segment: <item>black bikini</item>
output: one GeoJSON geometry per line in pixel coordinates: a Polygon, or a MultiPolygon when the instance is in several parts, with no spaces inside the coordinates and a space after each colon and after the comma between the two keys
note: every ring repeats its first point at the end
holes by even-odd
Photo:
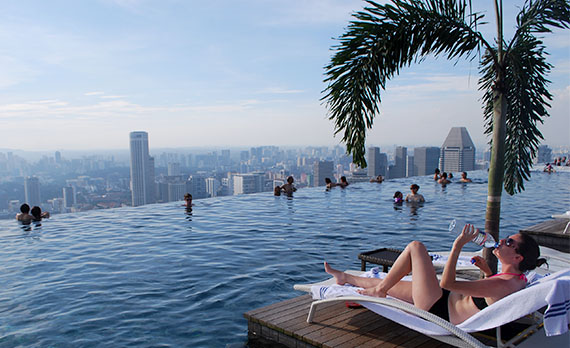
{"type": "Polygon", "coordinates": [[[486,302],[485,298],[481,297],[475,297],[471,296],[472,300],[476,307],[480,310],[482,310],[488,306],[487,302],[486,302]]]}
{"type": "Polygon", "coordinates": [[[447,321],[449,321],[448,299],[449,297],[450,291],[443,289],[442,290],[442,295],[432,306],[428,311],[429,312],[433,314],[438,316],[447,321]]]}

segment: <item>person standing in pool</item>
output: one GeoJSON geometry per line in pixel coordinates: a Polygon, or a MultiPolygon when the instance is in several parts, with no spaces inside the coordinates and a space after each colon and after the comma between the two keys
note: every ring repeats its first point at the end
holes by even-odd
{"type": "Polygon", "coordinates": [[[437,167],[435,170],[433,179],[436,181],[438,181],[440,178],[440,171],[437,167]]]}
{"type": "Polygon", "coordinates": [[[330,189],[337,186],[338,185],[337,183],[333,183],[330,178],[327,177],[326,179],[325,177],[326,189],[330,189]]]}
{"type": "Polygon", "coordinates": [[[33,218],[33,221],[41,221],[43,217],[44,218],[48,218],[50,217],[50,213],[48,212],[42,212],[40,207],[38,206],[34,206],[31,210],[31,214],[33,218]]]}
{"type": "Polygon", "coordinates": [[[21,205],[20,210],[21,212],[16,215],[16,219],[19,221],[26,222],[28,223],[33,220],[33,216],[29,214],[30,212],[30,206],[27,204],[25,203],[21,205]]]}
{"type": "Polygon", "coordinates": [[[187,210],[192,210],[192,205],[193,207],[192,200],[192,195],[190,193],[186,193],[184,196],[184,201],[186,202],[185,206],[187,210]]]}
{"type": "Polygon", "coordinates": [[[348,186],[350,184],[347,181],[346,177],[344,176],[343,175],[340,179],[340,183],[336,184],[342,188],[344,188],[348,186]]]}
{"type": "Polygon", "coordinates": [[[451,181],[447,179],[447,173],[445,172],[443,172],[440,179],[439,178],[438,183],[442,184],[444,186],[450,183],[451,183],[451,181]]]}
{"type": "Polygon", "coordinates": [[[467,179],[467,174],[466,172],[462,172],[460,181],[463,183],[468,183],[472,182],[472,180],[468,178],[467,179]]]}
{"type": "Polygon", "coordinates": [[[411,193],[406,196],[405,200],[406,202],[421,203],[425,202],[423,195],[417,193],[420,187],[416,184],[412,184],[410,188],[411,192],[411,193]]]}
{"type": "Polygon", "coordinates": [[[294,182],[294,178],[291,176],[290,175],[287,179],[287,183],[281,186],[281,190],[288,196],[291,197],[293,194],[297,189],[295,188],[293,184],[294,182]]]}

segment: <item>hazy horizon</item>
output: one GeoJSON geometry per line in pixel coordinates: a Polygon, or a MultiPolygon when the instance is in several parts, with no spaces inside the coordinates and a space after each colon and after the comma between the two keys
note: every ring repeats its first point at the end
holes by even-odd
{"type": "MultiPolygon", "coordinates": [[[[329,63],[334,46],[352,18],[351,14],[367,6],[363,0],[273,1],[247,0],[236,2],[196,2],[132,0],[90,0],[78,2],[30,1],[5,3],[0,14],[0,34],[3,44],[0,60],[4,69],[0,72],[0,148],[38,151],[111,149],[129,149],[129,131],[147,130],[151,148],[207,147],[248,147],[270,144],[277,146],[336,146],[342,137],[334,137],[333,122],[328,120],[326,107],[320,100],[326,87],[323,67],[329,63]]],[[[367,147],[411,144],[440,146],[452,126],[466,126],[478,149],[490,140],[483,133],[483,112],[478,89],[478,61],[450,61],[428,58],[424,62],[405,68],[387,84],[373,129],[367,133],[367,147]]],[[[570,127],[570,30],[557,30],[542,37],[553,69],[547,77],[552,82],[548,87],[553,96],[549,117],[539,127],[545,139],[542,143],[553,147],[569,145],[570,127]]],[[[473,3],[474,11],[482,11],[488,24],[479,28],[490,43],[495,35],[493,1],[473,3]]],[[[504,4],[506,40],[512,36],[515,16],[523,0],[504,4]]]]}

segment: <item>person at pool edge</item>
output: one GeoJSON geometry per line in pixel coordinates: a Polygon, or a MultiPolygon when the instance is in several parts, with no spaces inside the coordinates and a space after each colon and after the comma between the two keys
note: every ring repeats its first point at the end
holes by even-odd
{"type": "Polygon", "coordinates": [[[479,232],[471,225],[466,225],[454,242],[440,282],[437,277],[430,257],[425,246],[419,241],[410,242],[400,255],[384,279],[359,277],[334,269],[325,261],[325,271],[334,277],[337,284],[343,285],[347,283],[364,289],[357,291],[364,295],[380,297],[391,296],[412,304],[416,307],[425,310],[457,325],[464,321],[489,305],[525,287],[527,282],[524,272],[531,270],[546,262],[539,258],[539,247],[535,240],[527,235],[517,234],[501,240],[498,247],[492,251],[502,265],[501,273],[492,276],[488,264],[478,259],[479,267],[487,276],[483,279],[467,281],[456,280],[456,266],[459,255],[464,245],[474,239],[479,232]],[[412,271],[412,280],[406,282],[401,279],[412,271]]]}
{"type": "Polygon", "coordinates": [[[402,192],[398,191],[397,190],[394,194],[393,199],[394,197],[394,204],[401,205],[402,205],[403,201],[403,196],[402,192]]]}
{"type": "Polygon", "coordinates": [[[460,182],[464,183],[468,183],[472,182],[472,180],[468,178],[467,177],[467,172],[462,172],[460,182]]]}
{"type": "Polygon", "coordinates": [[[187,210],[192,210],[192,205],[193,207],[192,200],[192,195],[190,193],[186,193],[184,196],[184,201],[186,202],[185,206],[187,210]]]}
{"type": "Polygon", "coordinates": [[[50,217],[50,213],[48,212],[42,212],[40,207],[38,206],[33,206],[31,210],[31,214],[32,216],[34,221],[40,221],[44,218],[48,218],[50,217]]]}
{"type": "Polygon", "coordinates": [[[412,184],[410,188],[411,192],[411,193],[406,196],[405,201],[407,202],[411,202],[420,203],[425,202],[423,195],[417,193],[420,187],[416,184],[412,184]]]}
{"type": "Polygon", "coordinates": [[[344,188],[348,186],[350,184],[347,181],[346,177],[345,176],[341,176],[340,181],[341,182],[336,185],[339,186],[342,188],[344,188]]]}
{"type": "Polygon", "coordinates": [[[30,222],[32,219],[33,221],[33,216],[29,214],[30,212],[30,206],[27,204],[25,203],[20,206],[20,214],[19,212],[16,216],[16,220],[24,222],[30,222]]]}
{"type": "Polygon", "coordinates": [[[281,186],[281,190],[287,194],[288,196],[292,196],[294,191],[298,190],[294,187],[293,182],[294,184],[294,178],[291,176],[290,175],[287,179],[287,183],[281,186]]]}

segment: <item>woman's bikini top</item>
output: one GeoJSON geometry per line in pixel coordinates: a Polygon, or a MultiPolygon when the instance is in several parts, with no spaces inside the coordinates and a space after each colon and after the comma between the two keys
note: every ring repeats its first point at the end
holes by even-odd
{"type": "MultiPolygon", "coordinates": [[[[482,310],[488,306],[488,305],[484,297],[477,297],[471,296],[472,300],[476,307],[480,310],[482,310]]],[[[524,280],[526,283],[527,279],[524,274],[508,273],[498,273],[487,278],[489,278],[501,275],[513,275],[518,276],[520,280],[524,280]]]]}

